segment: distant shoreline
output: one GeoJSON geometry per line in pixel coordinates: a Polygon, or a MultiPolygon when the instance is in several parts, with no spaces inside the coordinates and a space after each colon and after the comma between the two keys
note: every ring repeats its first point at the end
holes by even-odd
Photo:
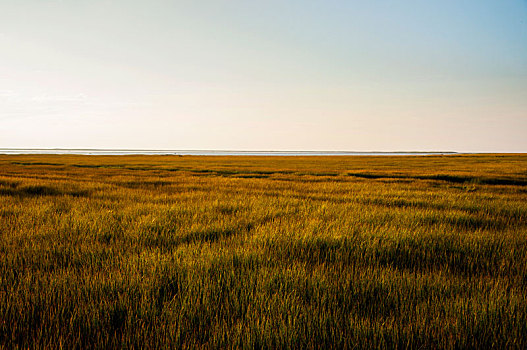
{"type": "Polygon", "coordinates": [[[25,149],[17,148],[0,148],[0,154],[18,154],[22,155],[27,154],[86,155],[179,155],[183,156],[187,155],[212,156],[388,156],[411,155],[444,155],[467,154],[450,151],[435,151],[431,152],[421,151],[397,151],[387,152],[371,151],[367,152],[353,151],[249,151],[227,150],[152,150],[130,149],[66,149],[56,148],[52,149],[36,148],[25,149]]]}

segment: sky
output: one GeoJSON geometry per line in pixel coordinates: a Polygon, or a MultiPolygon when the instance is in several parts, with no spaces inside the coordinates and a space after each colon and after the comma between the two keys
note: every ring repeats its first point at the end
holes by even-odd
{"type": "Polygon", "coordinates": [[[374,0],[366,1],[344,0],[188,1],[138,0],[0,0],[0,148],[88,148],[222,150],[449,151],[472,152],[527,152],[527,1],[499,0],[374,0]]]}

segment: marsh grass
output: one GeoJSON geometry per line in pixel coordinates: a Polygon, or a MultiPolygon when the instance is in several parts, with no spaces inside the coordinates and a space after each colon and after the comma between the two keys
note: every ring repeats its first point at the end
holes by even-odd
{"type": "Polygon", "coordinates": [[[423,157],[299,157],[43,156],[0,156],[0,347],[11,348],[195,348],[239,347],[252,348],[526,348],[527,341],[527,157],[522,155],[429,156],[423,157]]]}

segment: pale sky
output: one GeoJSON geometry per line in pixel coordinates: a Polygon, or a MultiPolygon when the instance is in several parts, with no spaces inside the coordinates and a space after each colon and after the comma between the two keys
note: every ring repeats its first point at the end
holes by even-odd
{"type": "Polygon", "coordinates": [[[148,149],[412,151],[527,152],[527,1],[503,0],[362,0],[168,1],[32,0],[0,0],[0,148],[111,148],[148,149]]]}

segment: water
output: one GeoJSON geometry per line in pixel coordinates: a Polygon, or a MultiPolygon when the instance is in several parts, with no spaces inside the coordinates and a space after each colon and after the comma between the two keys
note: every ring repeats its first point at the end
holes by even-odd
{"type": "Polygon", "coordinates": [[[457,152],[363,152],[341,151],[246,151],[224,150],[142,150],[120,149],[22,149],[0,148],[0,154],[52,154],[75,155],[185,155],[226,156],[387,156],[410,155],[418,156],[427,155],[441,155],[454,154],[457,152]]]}

